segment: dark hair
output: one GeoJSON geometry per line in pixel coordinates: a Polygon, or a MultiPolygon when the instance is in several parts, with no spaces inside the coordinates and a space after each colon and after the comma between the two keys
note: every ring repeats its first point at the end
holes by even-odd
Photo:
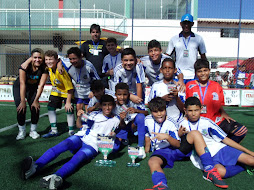
{"type": "Polygon", "coordinates": [[[161,51],[161,46],[160,42],[154,39],[152,40],[148,43],[148,52],[149,50],[150,49],[155,48],[159,48],[161,51]]]}
{"type": "Polygon", "coordinates": [[[164,100],[160,97],[156,97],[152,99],[148,104],[148,106],[151,112],[161,111],[166,110],[166,101],[164,100]]]}
{"type": "Polygon", "coordinates": [[[33,55],[35,53],[40,53],[43,60],[44,58],[44,51],[40,48],[36,48],[31,51],[31,55],[33,55]]]}
{"type": "Polygon", "coordinates": [[[128,90],[129,93],[129,86],[125,83],[121,82],[119,83],[115,86],[115,92],[120,89],[127,90],[128,90]]]}
{"type": "Polygon", "coordinates": [[[173,67],[176,68],[175,63],[175,61],[171,58],[166,58],[162,61],[161,68],[162,68],[165,62],[169,62],[173,63],[173,67]]]}
{"type": "Polygon", "coordinates": [[[74,54],[78,57],[81,58],[82,56],[81,50],[77,47],[71,47],[68,51],[67,49],[67,53],[68,57],[70,54],[74,54]]]}
{"type": "Polygon", "coordinates": [[[45,52],[45,56],[50,57],[54,57],[54,59],[58,59],[58,55],[56,51],[52,50],[49,50],[45,52]]]}
{"type": "Polygon", "coordinates": [[[100,25],[94,24],[93,23],[90,27],[90,34],[95,28],[95,30],[100,32],[101,33],[100,25]]]}
{"type": "Polygon", "coordinates": [[[132,55],[136,60],[136,53],[134,49],[132,48],[126,48],[122,51],[121,55],[121,59],[126,55],[132,55]]]}
{"type": "Polygon", "coordinates": [[[197,60],[194,65],[195,72],[199,70],[200,69],[204,68],[208,68],[209,70],[209,62],[205,59],[197,59],[197,60]]]}
{"type": "Polygon", "coordinates": [[[105,89],[105,88],[101,80],[94,80],[91,82],[90,89],[92,92],[94,91],[97,92],[105,89]]]}
{"type": "Polygon", "coordinates": [[[114,98],[111,96],[106,94],[102,96],[100,100],[100,104],[102,105],[102,103],[107,102],[112,102],[115,107],[115,103],[116,105],[114,98]]]}
{"type": "Polygon", "coordinates": [[[116,38],[110,37],[108,39],[107,37],[106,44],[111,43],[115,43],[113,44],[117,45],[117,41],[116,38]]]}
{"type": "Polygon", "coordinates": [[[185,108],[187,108],[189,106],[196,105],[200,107],[201,109],[201,104],[200,100],[196,97],[190,97],[186,99],[185,104],[185,108]]]}

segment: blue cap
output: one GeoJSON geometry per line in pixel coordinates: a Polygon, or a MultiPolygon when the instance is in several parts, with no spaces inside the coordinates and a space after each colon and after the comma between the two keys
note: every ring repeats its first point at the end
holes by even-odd
{"type": "Polygon", "coordinates": [[[193,22],[193,16],[189,14],[186,14],[182,16],[181,21],[181,22],[186,21],[193,22]]]}

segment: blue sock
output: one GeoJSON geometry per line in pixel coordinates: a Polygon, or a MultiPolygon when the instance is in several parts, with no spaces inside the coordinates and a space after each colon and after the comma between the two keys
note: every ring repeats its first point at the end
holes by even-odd
{"type": "Polygon", "coordinates": [[[224,177],[224,178],[228,178],[236,175],[241,172],[245,170],[246,169],[242,166],[238,165],[233,165],[235,166],[228,166],[224,167],[226,168],[226,173],[224,177]]]}
{"type": "Polygon", "coordinates": [[[112,153],[113,152],[114,153],[119,151],[121,145],[121,141],[117,138],[116,137],[114,144],[112,153]]]}
{"type": "Polygon", "coordinates": [[[204,170],[208,171],[214,168],[213,160],[211,156],[210,152],[205,152],[204,154],[200,156],[200,159],[202,164],[204,168],[204,170]]]}
{"type": "Polygon", "coordinates": [[[167,186],[167,180],[165,174],[160,172],[154,171],[152,175],[152,180],[154,185],[156,185],[161,182],[165,185],[167,186]]]}
{"type": "Polygon", "coordinates": [[[134,122],[137,127],[138,133],[138,145],[139,147],[143,147],[144,146],[145,134],[146,133],[145,128],[144,122],[145,116],[144,114],[139,113],[135,118],[134,122]]]}

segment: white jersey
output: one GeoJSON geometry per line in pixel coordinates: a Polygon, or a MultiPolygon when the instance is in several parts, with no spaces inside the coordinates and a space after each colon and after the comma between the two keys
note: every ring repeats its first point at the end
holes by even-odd
{"type": "MultiPolygon", "coordinates": [[[[119,53],[115,56],[112,56],[109,54],[104,57],[103,62],[102,69],[102,73],[104,73],[108,72],[108,70],[114,69],[117,65],[121,64],[121,53],[119,53]]],[[[110,79],[108,81],[110,91],[111,90],[115,89],[114,88],[114,76],[110,76],[110,79]]]]}
{"type": "MultiPolygon", "coordinates": [[[[155,120],[152,115],[149,115],[145,117],[145,121],[146,135],[148,137],[150,137],[151,143],[151,147],[153,151],[156,150],[163,148],[169,147],[171,146],[169,142],[166,140],[162,140],[160,141],[156,139],[152,140],[153,137],[155,137],[155,134],[152,134],[152,132],[160,133],[164,133],[168,134],[172,137],[178,140],[180,140],[179,135],[178,137],[177,125],[175,121],[170,117],[167,116],[166,120],[162,123],[161,124],[155,121],[155,120]]],[[[171,147],[172,149],[176,149],[175,147],[171,147]]]]}
{"type": "Polygon", "coordinates": [[[93,80],[99,80],[100,78],[98,75],[96,70],[92,63],[87,60],[82,60],[83,64],[84,64],[81,68],[77,68],[71,65],[68,68],[67,65],[69,65],[69,64],[67,59],[62,59],[63,64],[70,76],[71,76],[73,85],[75,90],[74,93],[74,97],[77,98],[83,99],[88,98],[88,97],[90,90],[90,82],[93,80]]]}
{"type": "MultiPolygon", "coordinates": [[[[87,108],[93,107],[96,103],[100,102],[99,101],[94,95],[90,100],[87,108]]],[[[115,93],[114,92],[110,90],[105,88],[105,93],[103,93],[111,96],[116,100],[115,93]]]]}
{"type": "Polygon", "coordinates": [[[109,135],[110,132],[113,131],[119,126],[120,120],[117,116],[115,116],[111,118],[109,118],[103,115],[104,114],[100,111],[94,111],[96,112],[92,112],[89,116],[89,120],[93,121],[93,123],[90,127],[89,125],[88,128],[86,132],[86,135],[83,136],[82,141],[88,145],[92,146],[96,151],[98,151],[97,140],[97,136],[100,135],[109,135]]]}
{"type": "MultiPolygon", "coordinates": [[[[120,82],[126,83],[128,84],[130,93],[135,94],[136,96],[137,92],[136,84],[139,83],[143,84],[145,81],[145,75],[142,64],[140,64],[138,63],[131,71],[127,70],[125,70],[121,63],[120,65],[119,65],[114,68],[114,85],[115,85],[120,82]]],[[[114,88],[113,91],[115,90],[114,88]]]]}
{"type": "MultiPolygon", "coordinates": [[[[148,100],[148,103],[152,99],[156,97],[163,97],[165,95],[169,94],[168,89],[167,83],[166,85],[163,81],[162,79],[161,81],[155,82],[152,86],[148,100]]],[[[167,102],[167,108],[166,106],[167,115],[171,117],[177,122],[183,117],[183,115],[180,111],[177,106],[177,102],[176,99],[174,99],[169,102],[167,102]]],[[[179,94],[178,96],[180,97],[179,94]]]]}
{"type": "Polygon", "coordinates": [[[194,79],[195,73],[194,67],[194,63],[196,62],[198,55],[199,51],[201,55],[202,54],[206,53],[206,49],[205,44],[203,39],[200,35],[192,33],[191,34],[188,38],[184,38],[181,31],[180,35],[173,36],[169,42],[168,47],[166,51],[166,53],[170,55],[175,51],[176,55],[176,67],[180,69],[184,75],[184,79],[194,79]]]}

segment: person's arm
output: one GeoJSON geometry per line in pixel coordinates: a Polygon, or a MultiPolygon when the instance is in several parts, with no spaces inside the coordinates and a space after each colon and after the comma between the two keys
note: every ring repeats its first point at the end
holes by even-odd
{"type": "Polygon", "coordinates": [[[181,92],[185,92],[186,88],[185,85],[183,77],[184,79],[183,74],[184,73],[179,73],[181,74],[177,75],[178,79],[177,85],[179,85],[180,86],[179,91],[181,92]]]}
{"type": "Polygon", "coordinates": [[[129,107],[127,111],[128,112],[131,114],[136,113],[141,113],[145,115],[145,116],[148,115],[148,111],[144,110],[136,109],[132,107],[129,107]]]}
{"type": "Polygon", "coordinates": [[[78,110],[77,114],[76,127],[78,128],[82,128],[83,126],[82,127],[81,117],[83,113],[84,115],[84,110],[80,109],[82,110],[78,110]]]}
{"type": "Polygon", "coordinates": [[[26,83],[25,85],[26,77],[26,72],[24,70],[20,69],[19,68],[19,73],[20,89],[20,100],[21,98],[19,106],[17,107],[17,111],[18,113],[23,112],[23,113],[25,112],[26,104],[25,96],[26,92],[26,83]]]}
{"type": "Polygon", "coordinates": [[[201,59],[203,59],[207,60],[205,52],[204,54],[200,54],[201,59]]]}
{"type": "Polygon", "coordinates": [[[135,103],[137,104],[143,101],[143,99],[138,96],[131,93],[130,94],[130,100],[135,103]]]}
{"type": "Polygon", "coordinates": [[[252,156],[254,156],[254,152],[253,152],[239,144],[231,139],[227,137],[225,137],[222,141],[223,143],[234,148],[246,153],[252,156]]]}
{"type": "Polygon", "coordinates": [[[137,83],[136,86],[137,92],[137,96],[142,99],[142,96],[143,92],[142,94],[143,90],[142,87],[142,83],[137,83]]]}
{"type": "Polygon", "coordinates": [[[37,91],[36,96],[31,106],[32,107],[33,107],[37,110],[35,111],[39,111],[40,107],[39,103],[39,99],[43,90],[43,89],[48,77],[48,73],[43,73],[45,74],[42,74],[38,87],[37,91]]]}
{"type": "Polygon", "coordinates": [[[235,120],[228,115],[225,111],[223,107],[221,106],[220,110],[221,114],[221,117],[226,119],[228,122],[229,123],[230,123],[230,119],[231,120],[235,122],[235,120]]]}
{"type": "Polygon", "coordinates": [[[170,144],[171,145],[177,148],[181,147],[180,146],[180,141],[172,137],[168,134],[164,133],[159,133],[153,132],[151,133],[157,135],[151,139],[153,140],[156,139],[160,141],[163,140],[167,140],[170,144]]]}
{"type": "Polygon", "coordinates": [[[27,69],[30,64],[31,62],[32,64],[32,57],[29,57],[25,62],[21,64],[21,68],[25,70],[27,69]]]}
{"type": "Polygon", "coordinates": [[[127,112],[121,112],[119,116],[120,118],[120,122],[119,127],[122,128],[126,127],[126,125],[124,119],[126,116],[127,112]]]}
{"type": "Polygon", "coordinates": [[[66,112],[70,112],[74,109],[73,108],[71,104],[71,101],[73,93],[73,91],[75,90],[72,89],[68,90],[68,93],[66,101],[65,108],[66,112]]]}
{"type": "Polygon", "coordinates": [[[145,151],[147,154],[150,150],[151,143],[150,138],[151,137],[145,136],[145,151]]]}
{"type": "Polygon", "coordinates": [[[89,113],[98,109],[99,107],[100,109],[100,103],[98,102],[93,106],[92,106],[87,109],[88,113],[89,113]]]}

